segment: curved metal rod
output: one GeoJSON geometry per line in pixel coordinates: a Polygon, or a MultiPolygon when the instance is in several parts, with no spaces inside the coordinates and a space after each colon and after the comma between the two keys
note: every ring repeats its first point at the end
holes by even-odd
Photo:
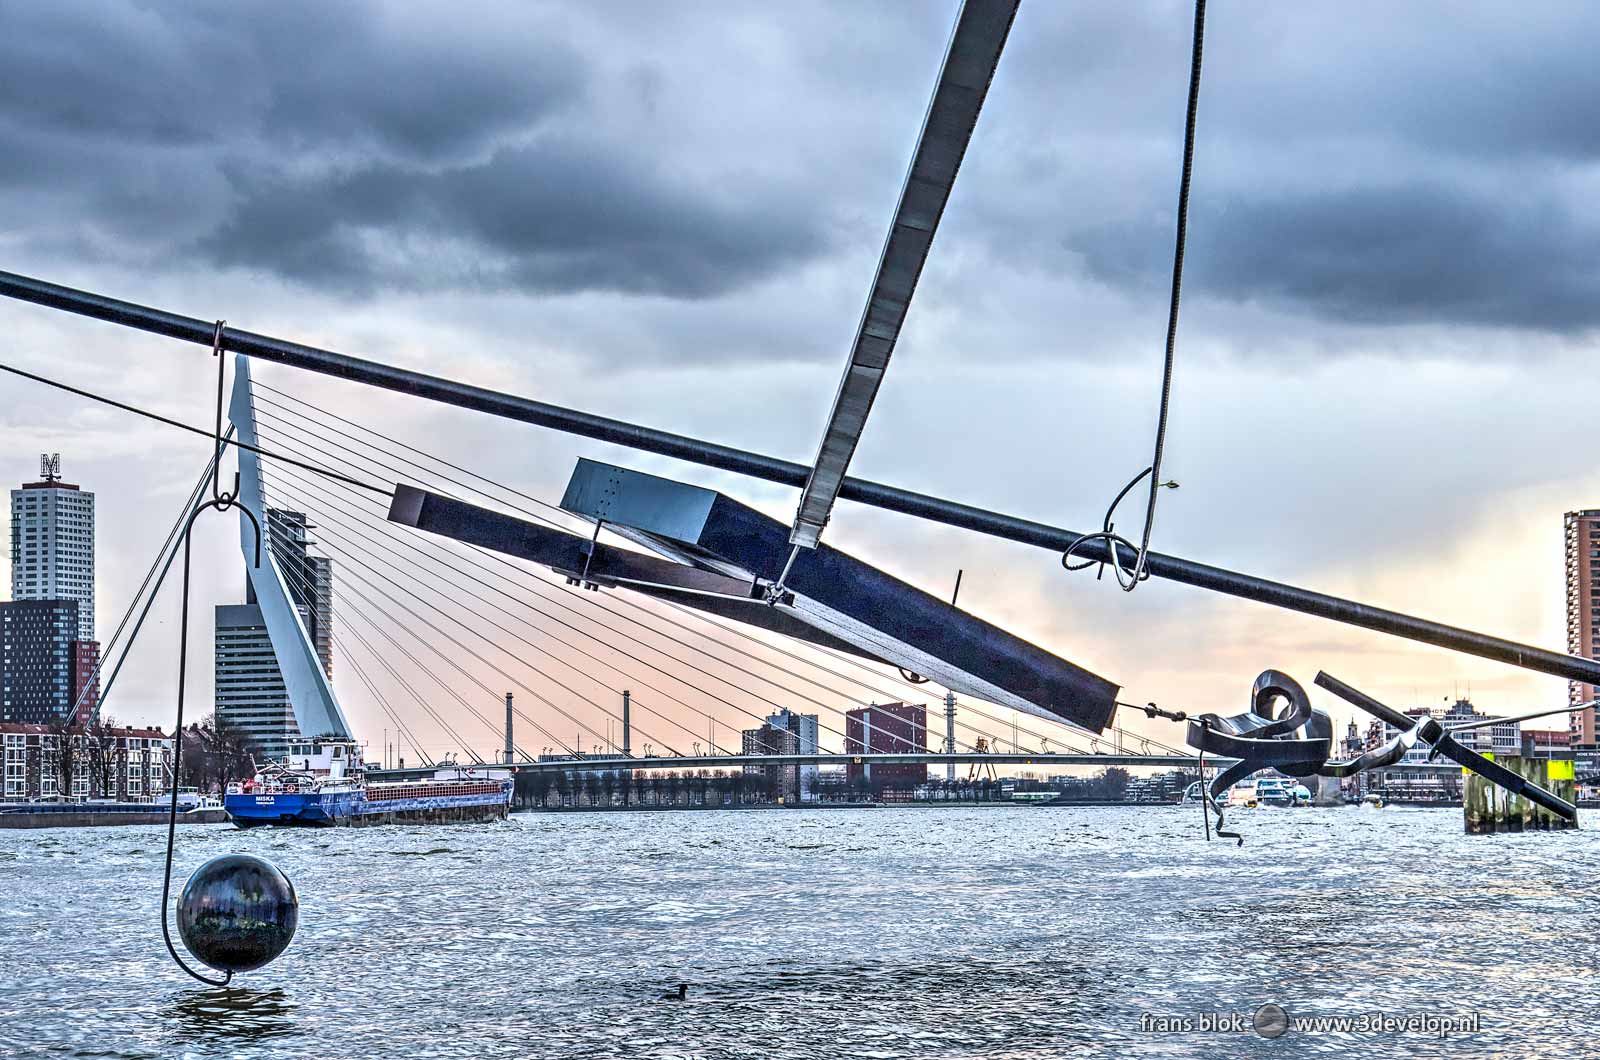
{"type": "MultiPolygon", "coordinates": [[[[218,487],[219,460],[214,457],[212,468],[212,499],[198,504],[187,518],[182,535],[184,555],[181,595],[180,642],[170,802],[160,915],[163,939],[170,955],[182,970],[198,981],[214,986],[226,986],[232,981],[233,970],[224,970],[222,979],[211,978],[195,970],[182,958],[172,940],[169,925],[169,904],[174,851],[178,793],[180,783],[186,682],[192,547],[192,536],[195,524],[202,513],[212,509],[224,514],[236,507],[246,515],[254,531],[254,567],[260,567],[263,535],[260,520],[248,506],[239,502],[239,477],[236,472],[233,492],[221,492],[218,487]]],[[[221,426],[225,362],[220,356],[224,321],[218,320],[214,333],[213,352],[218,358],[218,381],[214,454],[219,454],[224,441],[221,426]]]]}
{"type": "MultiPolygon", "coordinates": [[[[177,951],[170,934],[168,910],[175,840],[178,792],[180,782],[186,679],[187,643],[193,528],[199,516],[210,508],[224,513],[236,506],[234,498],[205,500],[196,507],[187,520],[183,533],[184,547],[180,633],[179,667],[171,792],[160,917],[163,939],[172,958],[190,976],[208,985],[225,986],[231,982],[234,973],[227,969],[220,980],[207,977],[188,965],[177,951]]],[[[245,506],[237,505],[249,518],[256,532],[256,563],[259,567],[261,540],[261,527],[255,515],[245,506]]]]}

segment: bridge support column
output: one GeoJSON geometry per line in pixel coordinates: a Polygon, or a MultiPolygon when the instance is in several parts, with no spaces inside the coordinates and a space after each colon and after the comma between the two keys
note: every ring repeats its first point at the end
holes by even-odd
{"type": "MultiPolygon", "coordinates": [[[[946,726],[945,753],[952,754],[956,753],[955,730],[955,715],[956,701],[954,692],[947,690],[945,701],[945,716],[946,726]]],[[[956,765],[952,762],[947,764],[947,781],[954,782],[956,774],[956,765]]]]}
{"type": "Polygon", "coordinates": [[[513,734],[513,696],[512,692],[506,692],[505,697],[504,762],[511,763],[515,760],[513,734]]]}

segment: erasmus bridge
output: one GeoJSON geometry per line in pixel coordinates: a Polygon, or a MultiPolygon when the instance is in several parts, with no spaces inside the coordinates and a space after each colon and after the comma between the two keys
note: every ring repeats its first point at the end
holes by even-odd
{"type": "MultiPolygon", "coordinates": [[[[1153,460],[1116,499],[1145,484],[1150,492],[1142,542],[1113,533],[1114,502],[1102,528],[1088,534],[849,475],[998,64],[1015,15],[1017,0],[967,0],[958,16],[837,389],[818,395],[822,426],[811,461],[801,463],[312,346],[3,271],[0,295],[201,346],[222,372],[235,354],[225,437],[220,376],[212,425],[210,385],[195,387],[195,414],[186,422],[5,364],[1,370],[209,438],[208,462],[229,446],[238,454],[241,543],[299,726],[305,735],[352,737],[348,716],[297,615],[294,598],[318,598],[268,547],[254,566],[254,524],[279,533],[269,508],[305,512],[336,572],[333,640],[345,679],[339,692],[377,707],[413,761],[487,762],[479,747],[498,747],[492,758],[531,769],[696,768],[779,762],[902,762],[1046,765],[1199,765],[1196,755],[1126,728],[1139,714],[1183,721],[1184,713],[1125,702],[1119,683],[1009,631],[823,541],[842,500],[1046,550],[1053,570],[1110,569],[1126,590],[1151,577],[1170,580],[1587,684],[1600,684],[1600,663],[1149,549],[1162,472],[1200,71],[1197,21],[1160,418],[1153,460]],[[375,387],[497,418],[508,432],[530,426],[799,490],[792,521],[779,521],[727,494],[619,465],[580,459],[561,498],[539,497],[400,437],[400,428],[361,416],[358,387],[375,387]],[[848,712],[892,702],[925,703],[934,722],[885,754],[849,754],[848,712]],[[744,755],[739,735],[785,708],[818,716],[818,749],[793,756],[744,755]],[[301,372],[343,379],[354,392],[335,410],[295,389],[301,372]],[[507,740],[502,705],[527,743],[507,740]],[[283,368],[270,381],[255,378],[266,364],[283,368]]],[[[106,653],[125,656],[178,549],[186,507],[106,653]]]]}

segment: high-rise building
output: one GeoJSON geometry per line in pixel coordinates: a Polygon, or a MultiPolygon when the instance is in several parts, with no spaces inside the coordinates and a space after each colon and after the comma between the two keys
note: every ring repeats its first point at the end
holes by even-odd
{"type": "MultiPolygon", "coordinates": [[[[765,719],[766,726],[792,733],[795,737],[795,754],[820,754],[818,715],[800,714],[785,708],[765,719]]],[[[817,781],[819,767],[813,763],[788,767],[792,777],[792,782],[786,781],[786,789],[792,788],[800,801],[814,801],[817,796],[817,781]]]]}
{"type": "Polygon", "coordinates": [[[71,600],[22,600],[0,603],[0,721],[40,725],[68,722],[81,685],[74,667],[80,626],[79,603],[71,600]]]}
{"type": "MultiPolygon", "coordinates": [[[[923,705],[898,702],[852,709],[846,713],[845,754],[908,753],[927,751],[927,712],[923,705]]],[[[889,764],[866,766],[851,763],[848,767],[849,779],[853,782],[863,776],[875,784],[896,788],[910,788],[927,782],[926,764],[889,764]]]]}
{"type": "MultiPolygon", "coordinates": [[[[741,752],[747,755],[790,755],[799,753],[799,736],[788,729],[774,726],[770,720],[757,729],[743,730],[741,736],[741,752]]],[[[799,799],[798,775],[793,766],[772,765],[747,765],[743,767],[744,774],[763,777],[768,792],[787,801],[799,799]]]]}
{"type": "Polygon", "coordinates": [[[95,642],[95,495],[60,480],[60,456],[56,454],[42,457],[40,480],[11,491],[11,567],[13,600],[69,600],[78,603],[76,639],[95,642]]]}
{"type": "MultiPolygon", "coordinates": [[[[1567,645],[1570,654],[1593,659],[1600,658],[1600,509],[1566,512],[1564,519],[1565,538],[1567,645]]],[[[1596,744],[1596,710],[1592,708],[1571,715],[1569,723],[1573,744],[1596,744]]],[[[1575,705],[1597,699],[1597,686],[1572,681],[1569,685],[1569,705],[1575,705]]]]}
{"type": "MultiPolygon", "coordinates": [[[[315,528],[304,513],[269,508],[267,514],[273,553],[297,611],[329,679],[333,677],[333,587],[332,562],[329,558],[310,555],[309,547],[314,544],[308,532],[315,528]]],[[[247,603],[256,604],[253,589],[247,581],[247,603]]]]}
{"type": "MultiPolygon", "coordinates": [[[[223,605],[216,608],[215,670],[216,680],[215,714],[218,722],[235,726],[257,745],[259,756],[275,759],[285,756],[289,742],[317,734],[301,733],[283,674],[251,582],[247,579],[245,605],[223,605]]],[[[329,680],[333,672],[333,581],[331,560],[310,554],[312,526],[304,513],[278,509],[267,509],[271,551],[295,609],[329,680]]]]}
{"type": "Polygon", "coordinates": [[[218,606],[215,611],[215,719],[219,725],[227,725],[243,733],[255,746],[259,756],[279,760],[288,753],[288,743],[302,738],[260,607],[254,604],[218,606]]]}

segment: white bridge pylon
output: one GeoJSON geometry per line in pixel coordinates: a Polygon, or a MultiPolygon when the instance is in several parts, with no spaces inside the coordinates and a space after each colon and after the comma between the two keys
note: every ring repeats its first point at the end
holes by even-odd
{"type": "MultiPolygon", "coordinates": [[[[307,737],[326,735],[351,739],[351,730],[291,596],[272,549],[258,455],[244,448],[236,447],[240,479],[238,502],[260,521],[260,567],[255,566],[257,531],[244,511],[240,513],[240,543],[250,584],[257,600],[300,732],[307,737]]],[[[252,446],[260,446],[251,391],[250,361],[245,355],[236,355],[234,384],[228,413],[239,441],[252,446]]]]}

